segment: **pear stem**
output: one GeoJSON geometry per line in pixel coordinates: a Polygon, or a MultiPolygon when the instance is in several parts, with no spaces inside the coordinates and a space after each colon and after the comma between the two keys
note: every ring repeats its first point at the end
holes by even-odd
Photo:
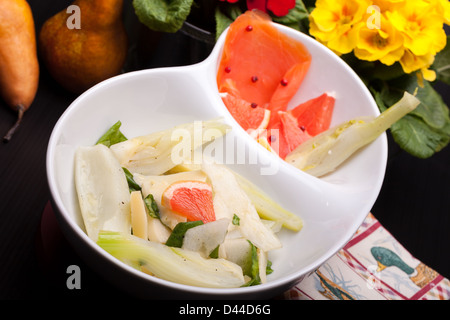
{"type": "Polygon", "coordinates": [[[21,103],[14,108],[16,109],[18,114],[16,123],[14,124],[3,138],[3,142],[5,143],[9,142],[19,126],[22,120],[24,113],[26,109],[25,108],[21,103]]]}

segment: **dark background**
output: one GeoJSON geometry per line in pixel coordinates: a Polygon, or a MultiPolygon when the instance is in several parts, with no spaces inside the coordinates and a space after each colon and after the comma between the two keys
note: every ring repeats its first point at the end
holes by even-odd
{"type": "MultiPolygon", "coordinates": [[[[77,96],[62,89],[48,74],[42,63],[39,90],[32,106],[27,112],[20,128],[9,143],[0,145],[0,299],[44,299],[101,297],[129,297],[126,293],[111,287],[85,265],[72,250],[60,233],[48,204],[49,195],[45,166],[47,145],[53,126],[64,111],[77,96]],[[66,268],[72,264],[80,266],[82,273],[82,290],[68,290],[66,286],[66,268]]],[[[445,277],[450,278],[450,217],[449,213],[450,147],[425,160],[412,157],[399,149],[389,136],[389,160],[382,190],[372,210],[373,214],[381,223],[412,255],[434,269],[445,277]]],[[[158,46],[146,54],[148,63],[140,67],[151,67],[181,65],[203,60],[205,55],[192,56],[198,48],[181,34],[159,36],[158,46]]],[[[37,32],[45,20],[69,5],[71,1],[30,0],[37,32]]],[[[0,134],[2,137],[15,121],[16,115],[0,99],[0,134]]],[[[450,102],[449,86],[438,85],[438,89],[449,106],[450,102]]],[[[129,29],[131,42],[141,34],[129,29]]],[[[128,71],[136,67],[136,59],[128,63],[128,71]]]]}

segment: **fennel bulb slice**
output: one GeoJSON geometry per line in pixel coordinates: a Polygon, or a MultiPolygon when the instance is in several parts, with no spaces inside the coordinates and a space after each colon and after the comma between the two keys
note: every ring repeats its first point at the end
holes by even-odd
{"type": "Polygon", "coordinates": [[[184,124],[165,130],[160,131],[137,137],[115,144],[110,147],[122,166],[126,168],[133,173],[139,173],[145,175],[160,175],[166,172],[175,166],[184,162],[193,162],[194,158],[194,154],[198,148],[226,134],[230,128],[229,126],[219,119],[204,121],[198,121],[184,124]]]}
{"type": "Polygon", "coordinates": [[[257,247],[265,251],[277,249],[282,247],[281,242],[274,232],[263,223],[250,199],[240,186],[233,172],[225,167],[221,165],[214,164],[207,161],[202,164],[202,169],[207,175],[211,182],[213,187],[216,217],[225,217],[232,221],[234,215],[238,216],[240,221],[238,226],[231,225],[239,230],[244,238],[248,239],[257,247]]]}
{"type": "Polygon", "coordinates": [[[160,243],[150,241],[146,241],[132,235],[126,235],[116,232],[100,232],[97,244],[106,251],[116,258],[131,265],[141,265],[155,276],[162,279],[182,284],[201,287],[222,288],[233,288],[242,286],[245,282],[241,267],[236,264],[224,259],[211,259],[202,257],[199,253],[179,248],[170,247],[160,243]]]}
{"type": "Polygon", "coordinates": [[[77,194],[81,212],[87,234],[92,240],[97,241],[98,232],[103,229],[127,233],[131,233],[130,202],[130,195],[128,185],[124,171],[108,147],[101,144],[93,146],[80,147],[76,150],[75,157],[75,170],[74,175],[77,194]]]}
{"type": "Polygon", "coordinates": [[[147,220],[147,226],[148,240],[161,243],[166,243],[167,239],[170,237],[171,231],[167,226],[162,223],[160,219],[154,218],[149,216],[147,220]]]}
{"type": "Polygon", "coordinates": [[[178,181],[189,180],[206,181],[207,175],[200,170],[196,170],[163,175],[142,175],[137,173],[132,176],[141,189],[143,196],[146,197],[150,194],[152,194],[160,212],[161,221],[166,225],[172,229],[180,222],[186,222],[186,217],[180,215],[162,205],[162,196],[164,191],[173,183],[178,181]]]}
{"type": "MultiPolygon", "coordinates": [[[[303,226],[303,222],[301,218],[294,213],[286,209],[276,202],[267,194],[257,187],[254,183],[242,176],[234,172],[237,182],[238,180],[239,185],[245,192],[255,207],[260,217],[267,220],[273,221],[277,223],[281,223],[283,227],[293,231],[300,231],[303,226]]],[[[201,170],[201,165],[184,164],[180,164],[171,169],[171,172],[177,173],[186,172],[197,172],[201,170]]]]}
{"type": "Polygon", "coordinates": [[[358,118],[345,122],[309,139],[301,144],[294,150],[286,156],[286,161],[296,167],[312,175],[319,177],[324,175],[333,171],[355,152],[373,141],[394,123],[413,110],[421,103],[415,96],[405,92],[403,96],[399,101],[375,118],[358,118]]]}
{"type": "Polygon", "coordinates": [[[303,226],[303,220],[292,212],[285,209],[268,195],[258,188],[257,186],[247,179],[235,173],[236,178],[240,186],[245,192],[255,207],[260,217],[264,219],[282,223],[282,226],[293,231],[300,231],[303,226]]]}
{"type": "Polygon", "coordinates": [[[243,270],[244,275],[248,275],[251,271],[252,259],[252,253],[251,246],[250,242],[246,239],[242,238],[226,238],[219,248],[219,258],[223,258],[235,263],[239,265],[243,270]]]}
{"type": "Polygon", "coordinates": [[[222,244],[225,238],[230,222],[227,218],[223,218],[218,220],[217,220],[188,229],[185,234],[181,248],[192,251],[199,252],[202,256],[207,257],[211,254],[212,251],[222,244]]]}

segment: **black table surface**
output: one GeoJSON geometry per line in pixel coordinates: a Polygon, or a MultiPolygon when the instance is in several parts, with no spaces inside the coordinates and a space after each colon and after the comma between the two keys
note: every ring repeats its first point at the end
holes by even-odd
{"type": "MultiPolygon", "coordinates": [[[[77,96],[61,88],[48,74],[42,64],[38,93],[32,106],[26,113],[22,125],[11,141],[0,145],[0,299],[43,299],[103,297],[131,297],[126,293],[105,282],[100,275],[91,270],[76,254],[61,233],[50,206],[45,164],[48,141],[53,128],[59,117],[77,96]],[[66,285],[67,269],[69,265],[78,265],[82,271],[82,290],[69,290],[66,285]]],[[[380,222],[410,253],[445,277],[450,278],[450,188],[450,146],[428,159],[415,158],[397,148],[388,133],[389,158],[385,179],[379,196],[371,211],[380,222]]],[[[148,58],[150,62],[145,67],[169,66],[188,64],[184,50],[193,50],[179,35],[166,35],[148,58]]],[[[46,19],[69,5],[71,1],[30,0],[37,32],[46,19]]],[[[0,134],[3,135],[14,122],[16,116],[0,99],[0,134]]],[[[436,87],[446,102],[450,104],[449,86],[440,85],[436,87]]],[[[200,60],[205,57],[199,56],[194,58],[200,60]]]]}

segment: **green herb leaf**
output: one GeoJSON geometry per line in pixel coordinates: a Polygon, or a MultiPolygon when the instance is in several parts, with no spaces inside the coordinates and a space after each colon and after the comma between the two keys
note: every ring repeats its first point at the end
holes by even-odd
{"type": "Polygon", "coordinates": [[[200,220],[198,221],[181,222],[176,225],[171,234],[166,242],[167,247],[168,246],[181,248],[186,231],[196,226],[202,225],[204,223],[200,220]]]}
{"type": "Polygon", "coordinates": [[[125,174],[127,181],[129,187],[130,193],[134,191],[140,191],[141,189],[141,187],[135,182],[132,174],[127,168],[123,167],[122,168],[125,174]]]}
{"type": "Polygon", "coordinates": [[[146,206],[149,216],[155,218],[160,219],[160,215],[159,208],[152,194],[148,194],[147,197],[144,198],[144,202],[146,206]]]}
{"type": "Polygon", "coordinates": [[[257,248],[249,241],[248,242],[250,243],[251,247],[251,266],[248,271],[244,271],[244,275],[246,275],[250,277],[252,279],[247,282],[247,283],[242,286],[244,287],[251,286],[261,284],[261,279],[259,275],[259,265],[257,252],[257,248]]]}
{"type": "Polygon", "coordinates": [[[122,122],[118,121],[109,129],[108,129],[106,133],[100,137],[100,139],[95,143],[98,144],[103,144],[107,146],[108,147],[117,143],[128,140],[127,139],[124,135],[123,135],[121,131],[120,132],[121,123],[122,122]]]}
{"type": "Polygon", "coordinates": [[[232,224],[238,226],[240,225],[240,218],[235,214],[233,215],[232,224]]]}
{"type": "Polygon", "coordinates": [[[267,262],[266,270],[266,274],[268,275],[272,273],[273,273],[272,264],[272,263],[269,259],[267,262]]]}
{"type": "Polygon", "coordinates": [[[209,257],[215,259],[217,259],[219,256],[219,249],[220,245],[219,245],[210,253],[209,257]]]}
{"type": "Polygon", "coordinates": [[[173,33],[179,30],[188,16],[190,12],[193,0],[133,0],[133,5],[137,16],[141,23],[142,23],[151,29],[157,31],[173,33]]]}

